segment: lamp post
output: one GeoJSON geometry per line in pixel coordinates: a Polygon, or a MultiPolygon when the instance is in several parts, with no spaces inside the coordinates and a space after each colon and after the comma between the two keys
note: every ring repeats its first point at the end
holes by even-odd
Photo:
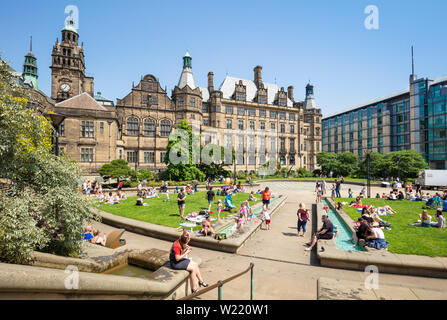
{"type": "Polygon", "coordinates": [[[66,119],[66,115],[65,115],[58,113],[49,113],[47,115],[52,124],[55,131],[55,155],[58,156],[59,156],[59,128],[62,122],[66,119]]]}
{"type": "Polygon", "coordinates": [[[370,198],[371,198],[371,193],[370,176],[370,156],[371,152],[367,152],[366,158],[367,162],[367,197],[370,198]]]}

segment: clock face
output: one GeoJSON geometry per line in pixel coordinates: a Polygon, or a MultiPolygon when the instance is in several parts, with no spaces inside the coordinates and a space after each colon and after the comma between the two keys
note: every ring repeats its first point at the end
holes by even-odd
{"type": "Polygon", "coordinates": [[[62,84],[60,88],[61,88],[62,91],[67,92],[70,90],[70,86],[68,84],[64,83],[65,84],[62,84]]]}

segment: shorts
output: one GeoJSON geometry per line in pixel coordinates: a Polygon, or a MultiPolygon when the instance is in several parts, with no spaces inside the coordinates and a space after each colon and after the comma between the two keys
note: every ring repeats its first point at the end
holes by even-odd
{"type": "Polygon", "coordinates": [[[267,200],[263,199],[262,202],[265,206],[266,205],[270,204],[270,200],[267,200]]]}
{"type": "Polygon", "coordinates": [[[266,225],[269,225],[271,220],[270,219],[266,220],[268,219],[265,220],[266,225]]]}
{"type": "Polygon", "coordinates": [[[208,200],[209,205],[212,205],[213,201],[214,200],[208,200]]]}
{"type": "Polygon", "coordinates": [[[333,235],[331,235],[324,233],[326,234],[319,234],[317,235],[317,239],[329,240],[333,238],[333,235]]]}
{"type": "Polygon", "coordinates": [[[184,209],[185,207],[185,203],[181,203],[183,204],[178,204],[179,209],[184,209]]]}

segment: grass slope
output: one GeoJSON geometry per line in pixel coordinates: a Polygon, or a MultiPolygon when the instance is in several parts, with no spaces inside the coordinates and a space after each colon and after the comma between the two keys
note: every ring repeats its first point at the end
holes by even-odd
{"type": "MultiPolygon", "coordinates": [[[[363,204],[373,205],[375,207],[381,207],[388,204],[398,214],[380,217],[391,224],[391,230],[384,230],[386,239],[390,244],[388,251],[393,253],[421,255],[433,257],[437,256],[442,257],[447,257],[447,229],[429,228],[410,226],[407,224],[416,222],[419,219],[418,214],[422,213],[424,203],[406,200],[398,201],[393,201],[381,199],[362,199],[363,204]]],[[[353,219],[357,220],[361,215],[356,208],[352,208],[347,205],[342,209],[353,219]]],[[[335,199],[336,202],[340,201],[349,203],[353,199],[344,198],[340,199],[335,199]]],[[[427,210],[432,217],[435,222],[435,210],[427,210]]]]}

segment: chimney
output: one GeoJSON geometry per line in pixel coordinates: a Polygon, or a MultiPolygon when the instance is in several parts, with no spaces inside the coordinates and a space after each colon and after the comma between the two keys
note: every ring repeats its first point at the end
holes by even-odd
{"type": "Polygon", "coordinates": [[[288,97],[291,101],[294,101],[293,92],[294,87],[293,86],[289,86],[287,91],[288,97]]]}
{"type": "Polygon", "coordinates": [[[208,90],[211,94],[212,91],[214,91],[213,78],[214,75],[213,72],[209,72],[208,75],[208,90]]]}
{"type": "Polygon", "coordinates": [[[259,88],[262,83],[262,66],[259,66],[259,65],[254,68],[254,81],[257,87],[259,88]]]}

